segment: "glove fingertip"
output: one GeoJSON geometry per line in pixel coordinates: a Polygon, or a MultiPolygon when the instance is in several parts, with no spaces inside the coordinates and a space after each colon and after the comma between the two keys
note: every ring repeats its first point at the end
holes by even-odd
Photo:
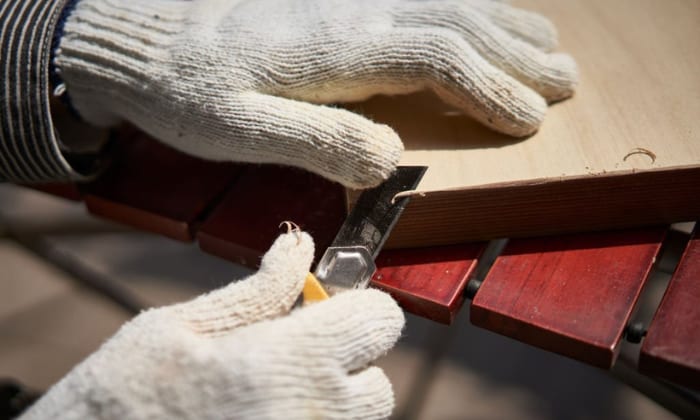
{"type": "Polygon", "coordinates": [[[405,316],[402,310],[394,299],[388,294],[376,289],[367,289],[363,290],[356,290],[345,292],[333,298],[336,300],[335,306],[342,307],[346,305],[354,311],[362,311],[367,321],[372,323],[376,328],[382,332],[381,336],[387,348],[391,348],[398,340],[405,325],[405,316]]]}
{"type": "Polygon", "coordinates": [[[348,382],[348,388],[350,393],[353,397],[354,411],[361,418],[385,419],[390,417],[395,405],[395,394],[390,380],[382,369],[376,366],[370,366],[357,373],[350,375],[348,382]]]}
{"type": "Polygon", "coordinates": [[[295,283],[291,293],[300,293],[303,287],[305,277],[309,270],[314,257],[314,242],[312,238],[308,233],[301,231],[290,231],[292,232],[282,234],[277,238],[268,251],[263,257],[260,268],[261,272],[277,273],[276,278],[282,278],[289,279],[295,283]]]}
{"type": "Polygon", "coordinates": [[[295,266],[306,266],[308,268],[311,264],[314,253],[314,243],[312,238],[308,233],[301,231],[292,231],[280,235],[274,242],[263,258],[261,266],[278,266],[282,267],[295,266]]]}
{"type": "Polygon", "coordinates": [[[549,103],[565,99],[572,96],[579,82],[579,76],[578,67],[575,60],[570,55],[562,53],[550,54],[550,69],[547,73],[550,88],[547,92],[543,92],[549,103]]]}
{"type": "Polygon", "coordinates": [[[366,289],[364,293],[363,299],[376,311],[381,314],[387,330],[395,332],[395,338],[394,342],[398,340],[405,325],[405,316],[403,311],[395,300],[388,294],[379,290],[373,289],[366,289]]]}
{"type": "Polygon", "coordinates": [[[344,174],[340,182],[351,188],[362,189],[374,187],[387,179],[395,171],[404,149],[403,144],[398,135],[392,128],[386,125],[367,121],[362,130],[355,130],[353,145],[354,150],[351,157],[353,169],[344,174]]]}
{"type": "Polygon", "coordinates": [[[502,99],[501,107],[501,112],[495,112],[489,111],[484,122],[493,129],[508,135],[519,138],[529,136],[537,132],[544,120],[547,110],[547,102],[545,98],[531,89],[523,85],[516,82],[505,84],[500,80],[501,85],[506,86],[505,92],[509,92],[508,96],[502,99]]]}

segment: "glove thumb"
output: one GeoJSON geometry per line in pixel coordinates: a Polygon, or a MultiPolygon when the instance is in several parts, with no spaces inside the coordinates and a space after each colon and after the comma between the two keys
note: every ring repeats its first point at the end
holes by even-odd
{"type": "Polygon", "coordinates": [[[314,255],[314,246],[312,238],[306,233],[297,231],[280,235],[263,257],[259,271],[249,277],[189,301],[172,307],[178,314],[197,333],[216,336],[223,335],[237,328],[263,320],[275,318],[288,313],[301,292],[314,255]]]}

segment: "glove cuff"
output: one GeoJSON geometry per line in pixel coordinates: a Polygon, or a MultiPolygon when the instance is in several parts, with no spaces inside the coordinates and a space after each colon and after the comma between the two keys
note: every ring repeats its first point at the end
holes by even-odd
{"type": "Polygon", "coordinates": [[[152,120],[153,100],[157,98],[157,84],[153,80],[165,80],[169,77],[170,47],[173,43],[174,34],[178,33],[187,14],[188,2],[139,1],[81,0],[67,18],[55,57],[55,64],[64,82],[73,106],[85,120],[96,125],[109,126],[133,115],[148,115],[152,120]]]}

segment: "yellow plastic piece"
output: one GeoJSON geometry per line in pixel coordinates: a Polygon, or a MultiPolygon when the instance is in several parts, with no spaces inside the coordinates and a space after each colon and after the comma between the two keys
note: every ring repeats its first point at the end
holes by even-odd
{"type": "Polygon", "coordinates": [[[308,273],[307,278],[306,276],[304,287],[302,292],[303,296],[303,300],[304,304],[326,300],[329,296],[321,284],[318,280],[312,273],[308,273]]]}

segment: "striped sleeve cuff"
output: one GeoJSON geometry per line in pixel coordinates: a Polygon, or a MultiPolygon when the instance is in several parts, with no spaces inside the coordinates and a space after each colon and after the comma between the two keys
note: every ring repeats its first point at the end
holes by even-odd
{"type": "Polygon", "coordinates": [[[1,0],[0,5],[0,50],[3,58],[0,64],[0,82],[3,94],[0,98],[0,181],[28,182],[86,180],[94,164],[82,165],[71,161],[70,153],[61,150],[61,145],[51,117],[49,98],[51,86],[49,80],[52,40],[57,24],[67,0],[1,0]]]}

